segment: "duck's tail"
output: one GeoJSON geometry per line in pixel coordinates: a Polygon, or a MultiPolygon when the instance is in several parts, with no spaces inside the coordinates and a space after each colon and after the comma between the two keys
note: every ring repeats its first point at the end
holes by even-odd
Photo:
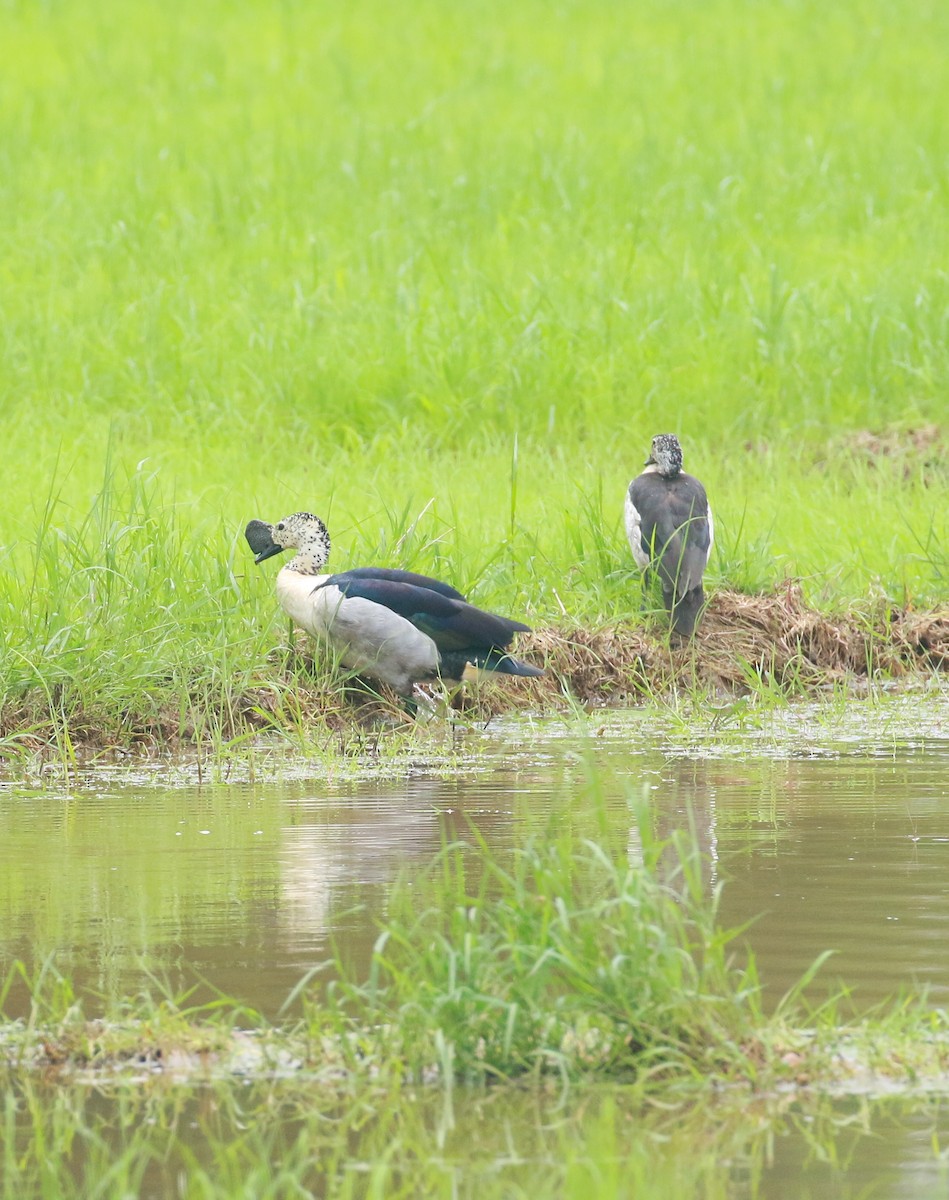
{"type": "Polygon", "coordinates": [[[493,648],[485,651],[448,651],[441,654],[440,672],[444,679],[461,679],[466,667],[470,666],[482,670],[522,677],[536,677],[544,674],[544,669],[516,659],[499,649],[493,648]]]}
{"type": "Polygon", "coordinates": [[[678,597],[671,596],[665,597],[666,604],[671,616],[673,630],[681,636],[688,638],[693,636],[696,625],[704,607],[705,599],[703,586],[699,584],[678,597]]]}

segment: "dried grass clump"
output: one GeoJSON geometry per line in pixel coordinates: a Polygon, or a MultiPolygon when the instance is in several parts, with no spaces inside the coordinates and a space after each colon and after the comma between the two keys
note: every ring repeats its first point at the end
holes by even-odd
{"type": "Polygon", "coordinates": [[[850,433],[832,443],[830,449],[834,461],[838,461],[840,450],[855,463],[863,465],[873,471],[885,465],[890,469],[895,469],[902,480],[907,481],[918,477],[929,486],[943,482],[949,473],[949,460],[946,453],[947,445],[940,426],[934,423],[926,423],[914,428],[892,428],[881,431],[861,430],[850,433]]]}
{"type": "Polygon", "coordinates": [[[532,661],[545,663],[548,675],[536,681],[498,679],[490,692],[499,706],[539,705],[564,691],[585,704],[615,703],[646,693],[659,695],[676,687],[739,694],[766,684],[791,693],[815,691],[839,681],[913,675],[949,670],[949,609],[919,613],[882,603],[866,610],[827,615],[807,606],[798,585],[789,582],[780,591],[762,596],[719,591],[711,599],[694,641],[685,643],[670,637],[661,617],[644,624],[623,624],[596,631],[549,627],[519,641],[518,654],[532,661]]]}
{"type": "Polygon", "coordinates": [[[613,701],[646,688],[656,666],[658,647],[642,627],[615,626],[596,630],[551,627],[537,631],[519,641],[516,653],[525,660],[544,665],[547,671],[545,678],[530,681],[504,680],[506,692],[535,690],[543,695],[551,691],[566,692],[584,701],[601,702],[613,701]]]}
{"type": "Polygon", "coordinates": [[[866,663],[860,615],[827,616],[805,606],[799,587],[789,584],[779,593],[751,596],[724,591],[713,596],[696,642],[694,657],[695,682],[738,690],[756,678],[786,684],[793,679],[804,685],[821,685],[848,672],[857,675],[865,673],[866,663]]]}
{"type": "Polygon", "coordinates": [[[864,610],[828,615],[807,607],[798,586],[789,582],[780,592],[752,597],[726,591],[714,595],[696,642],[696,662],[699,679],[710,684],[717,674],[725,682],[747,681],[747,668],[751,666],[755,675],[785,682],[794,679],[806,687],[819,686],[848,676],[870,678],[881,675],[903,676],[909,672],[944,670],[949,666],[949,608],[918,614],[883,601],[864,610]]]}
{"type": "Polygon", "coordinates": [[[944,447],[940,427],[934,423],[926,423],[917,428],[890,429],[883,432],[860,430],[849,435],[843,443],[847,448],[870,460],[886,457],[902,457],[906,455],[928,455],[932,452],[941,453],[944,447]]]}

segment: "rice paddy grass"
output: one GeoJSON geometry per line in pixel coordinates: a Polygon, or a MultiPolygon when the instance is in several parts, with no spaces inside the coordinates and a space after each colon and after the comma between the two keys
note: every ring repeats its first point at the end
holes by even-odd
{"type": "Polygon", "coordinates": [[[254,569],[239,534],[246,520],[310,508],[329,520],[339,567],[373,561],[437,572],[485,605],[545,626],[638,621],[640,595],[621,529],[622,494],[657,431],[674,429],[713,499],[718,541],[709,572],[712,585],[753,593],[798,578],[807,601],[826,610],[880,599],[915,608],[945,604],[949,579],[945,413],[949,337],[944,41],[949,17],[939,5],[880,0],[825,9],[815,3],[527,3],[305,4],[11,3],[0,10],[9,67],[0,81],[0,368],[4,442],[4,559],[1,577],[3,734],[58,743],[178,733],[231,737],[228,716],[283,639],[266,569],[254,569]]]}
{"type": "MultiPolygon", "coordinates": [[[[676,431],[713,501],[718,536],[709,582],[737,593],[772,592],[791,576],[816,609],[945,608],[949,583],[945,398],[949,376],[947,8],[933,2],[696,0],[355,3],[6,0],[0,4],[0,404],[4,453],[0,582],[0,752],[16,763],[49,744],[68,765],[82,744],[202,742],[237,752],[248,734],[237,718],[255,706],[278,726],[306,730],[312,679],[275,611],[269,570],[254,568],[240,534],[246,521],[310,508],[330,522],[337,566],[378,562],[430,571],[537,628],[639,626],[640,591],[621,532],[622,494],[657,431],[676,431]]],[[[216,1195],[730,1195],[735,1155],[756,1184],[774,1132],[774,1111],[749,1102],[756,1082],[798,1090],[855,1062],[924,1080],[944,1070],[942,1018],[917,1008],[861,1025],[841,1055],[840,1012],[763,1014],[750,967],[738,970],[685,855],[673,887],[657,856],[646,873],[562,830],[546,844],[521,845],[515,867],[491,862],[479,846],[447,848],[425,894],[396,895],[369,980],[345,977],[328,1005],[315,978],[299,1022],[272,1030],[233,999],[196,1011],[186,998],[131,1001],[94,1027],[66,978],[6,978],[34,989],[33,1018],[2,1027],[7,1079],[0,1189],[5,1196],[216,1195]],[[710,1099],[707,1081],[735,1083],[738,1102],[719,1122],[643,1119],[645,1092],[677,1081],[710,1099]],[[214,1073],[248,1025],[279,1068],[243,1090],[214,1073]],[[568,1120],[543,1104],[589,1076],[634,1090],[592,1093],[568,1120]],[[634,919],[653,923],[648,955],[616,954],[634,919]],[[189,1079],[154,1069],[157,1043],[189,1079]],[[281,1054],[302,1054],[313,1079],[303,1083],[281,1054]],[[479,1105],[508,1112],[481,1123],[479,1105]]],[[[807,1135],[833,1154],[834,1114],[807,1135]]]]}

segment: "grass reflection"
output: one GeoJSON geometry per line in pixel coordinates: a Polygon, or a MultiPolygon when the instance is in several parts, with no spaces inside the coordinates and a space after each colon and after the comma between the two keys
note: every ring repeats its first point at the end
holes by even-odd
{"type": "Polygon", "coordinates": [[[257,1082],[241,1087],[220,1083],[198,1087],[164,1079],[147,1088],[120,1085],[65,1089],[40,1079],[18,1080],[8,1089],[4,1107],[3,1198],[49,1196],[274,1197],[498,1197],[639,1198],[748,1197],[802,1193],[791,1188],[837,1186],[836,1195],[855,1195],[872,1177],[898,1195],[932,1195],[946,1174],[940,1150],[949,1132],[945,1101],[897,1099],[843,1102],[826,1097],[726,1097],[654,1107],[636,1087],[598,1087],[565,1105],[547,1095],[518,1088],[459,1090],[448,1105],[442,1095],[409,1089],[342,1095],[296,1081],[257,1082]]]}

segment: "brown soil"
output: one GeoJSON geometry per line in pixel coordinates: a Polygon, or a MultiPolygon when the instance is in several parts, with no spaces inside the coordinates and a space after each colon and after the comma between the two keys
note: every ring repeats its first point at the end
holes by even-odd
{"type": "Polygon", "coordinates": [[[715,593],[692,642],[669,637],[658,618],[649,625],[622,625],[600,630],[554,628],[536,632],[520,642],[517,652],[532,661],[545,661],[549,673],[542,681],[506,681],[506,691],[525,682],[538,699],[566,689],[582,702],[614,702],[678,687],[740,694],[765,683],[792,692],[816,691],[838,681],[928,675],[949,669],[949,607],[919,613],[884,603],[871,610],[827,616],[805,605],[798,586],[790,583],[774,594],[752,596],[726,591],[715,593]]]}

